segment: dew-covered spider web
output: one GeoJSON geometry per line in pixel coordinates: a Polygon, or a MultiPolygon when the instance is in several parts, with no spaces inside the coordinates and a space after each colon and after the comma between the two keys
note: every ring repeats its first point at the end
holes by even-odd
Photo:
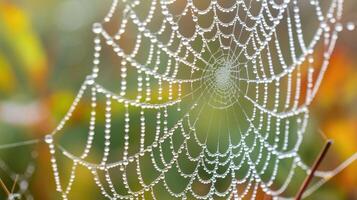
{"type": "MultiPolygon", "coordinates": [[[[106,199],[256,199],[259,192],[278,198],[290,198],[294,196],[295,189],[310,172],[310,166],[305,164],[299,153],[309,118],[309,106],[317,92],[327,67],[339,33],[345,27],[340,23],[344,0],[137,0],[113,0],[112,6],[103,21],[92,26],[95,33],[93,71],[84,82],[68,112],[55,130],[44,138],[50,149],[52,166],[57,190],[64,199],[68,199],[79,167],[87,168],[92,174],[93,180],[106,199]],[[90,96],[88,131],[85,135],[81,153],[74,152],[60,144],[56,137],[65,133],[64,129],[83,100],[84,96],[90,96]],[[60,153],[74,163],[67,178],[61,175],[57,158],[60,153]],[[110,67],[105,65],[102,58],[106,54],[110,54],[114,64],[110,67]],[[104,121],[104,127],[98,125],[97,121],[104,121]]],[[[317,182],[306,191],[306,196],[355,159],[356,155],[335,170],[326,172],[320,171],[315,172],[317,182]]],[[[349,24],[348,29],[353,29],[354,24],[349,24]]]]}

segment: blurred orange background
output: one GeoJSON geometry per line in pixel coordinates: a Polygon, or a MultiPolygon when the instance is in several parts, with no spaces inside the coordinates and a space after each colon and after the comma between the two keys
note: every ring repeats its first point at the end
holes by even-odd
{"type": "MultiPolygon", "coordinates": [[[[86,75],[90,73],[92,58],[92,36],[91,29],[92,23],[101,18],[109,6],[110,1],[80,0],[57,0],[47,1],[43,0],[13,1],[0,0],[0,145],[10,143],[38,138],[50,132],[68,109],[86,75]]],[[[342,31],[334,53],[320,89],[311,107],[311,118],[312,128],[307,129],[314,134],[313,138],[323,138],[316,146],[316,153],[322,147],[324,136],[333,139],[334,143],[326,160],[322,165],[322,169],[332,169],[357,152],[357,31],[352,32],[342,31]]],[[[39,154],[36,159],[36,171],[30,182],[31,192],[36,199],[53,199],[55,193],[47,146],[40,144],[33,147],[25,147],[21,150],[13,149],[0,150],[0,157],[9,162],[12,168],[19,171],[23,170],[26,162],[18,161],[21,155],[29,155],[31,148],[35,148],[39,154]]],[[[357,199],[357,161],[338,174],[307,199],[357,199]]],[[[92,178],[83,171],[83,177],[88,177],[88,180],[80,180],[81,186],[76,189],[75,199],[90,199],[90,190],[96,188],[88,182],[92,178]]],[[[357,21],[357,2],[353,0],[347,0],[345,8],[344,21],[357,21]]],[[[84,120],[80,112],[75,117],[74,123],[84,120]]],[[[5,194],[0,190],[0,197],[5,194]]]]}

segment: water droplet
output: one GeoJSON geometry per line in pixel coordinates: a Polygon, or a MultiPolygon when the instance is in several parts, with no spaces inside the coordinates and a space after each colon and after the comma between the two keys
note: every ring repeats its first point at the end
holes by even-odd
{"type": "Polygon", "coordinates": [[[45,141],[47,144],[51,144],[53,141],[53,136],[50,134],[49,134],[45,136],[45,141]]]}
{"type": "Polygon", "coordinates": [[[355,29],[355,24],[352,22],[348,22],[346,26],[347,30],[352,31],[355,29]]]}
{"type": "Polygon", "coordinates": [[[102,24],[98,23],[94,23],[92,29],[92,31],[96,34],[98,34],[102,32],[102,24]]]}
{"type": "Polygon", "coordinates": [[[337,23],[335,29],[337,32],[341,32],[343,29],[343,28],[342,24],[338,23],[338,25],[337,23]]]}

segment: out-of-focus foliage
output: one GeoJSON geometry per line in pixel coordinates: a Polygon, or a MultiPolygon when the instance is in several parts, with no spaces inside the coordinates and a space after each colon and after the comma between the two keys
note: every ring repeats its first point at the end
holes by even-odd
{"type": "MultiPolygon", "coordinates": [[[[92,52],[92,43],[91,24],[100,18],[110,4],[109,0],[100,1],[90,0],[38,0],[10,1],[0,0],[0,144],[8,143],[41,137],[51,131],[67,110],[73,99],[81,83],[89,72],[91,68],[92,52]]],[[[314,101],[311,112],[312,118],[308,135],[315,139],[320,138],[319,127],[325,135],[335,141],[323,168],[332,169],[357,151],[357,38],[356,32],[342,34],[319,92],[314,101]]],[[[353,164],[311,196],[310,199],[357,199],[357,162],[353,164]]],[[[31,191],[38,200],[54,199],[55,191],[48,153],[45,145],[40,144],[32,146],[39,152],[36,162],[36,172],[31,181],[31,191]]],[[[98,192],[88,171],[79,168],[77,176],[81,178],[75,181],[73,199],[93,199],[98,192]]],[[[27,149],[0,150],[0,157],[9,162],[13,168],[19,171],[24,170],[25,164],[21,156],[26,155],[22,151],[31,151],[27,149]]],[[[78,129],[87,130],[87,124],[83,123],[88,116],[84,108],[81,113],[76,113],[73,123],[78,123],[78,129]]],[[[357,19],[356,13],[357,3],[350,0],[345,19],[357,19]]],[[[322,145],[315,145],[314,152],[318,152],[322,145]]],[[[5,194],[0,190],[0,200],[5,194]]]]}
{"type": "MultiPolygon", "coordinates": [[[[312,107],[314,118],[319,121],[316,122],[329,139],[331,138],[335,141],[331,152],[331,156],[335,160],[335,164],[346,159],[354,153],[357,152],[357,61],[355,56],[356,52],[356,45],[352,46],[346,46],[352,48],[350,49],[340,44],[337,49],[331,60],[329,69],[326,74],[322,85],[312,107]]],[[[357,199],[357,178],[356,174],[357,168],[357,163],[354,163],[336,177],[332,179],[329,183],[314,195],[314,198],[319,198],[319,193],[331,193],[335,190],[340,192],[342,196],[337,198],[342,199],[357,199]]]]}
{"type": "Polygon", "coordinates": [[[16,82],[20,82],[24,85],[27,85],[26,90],[33,89],[41,90],[46,83],[47,72],[48,68],[47,63],[47,59],[38,36],[31,26],[31,19],[29,19],[23,10],[13,4],[1,2],[0,7],[0,27],[1,31],[0,34],[2,46],[4,50],[0,52],[0,57],[2,77],[0,88],[4,88],[8,93],[10,89],[15,90],[16,82]]]}

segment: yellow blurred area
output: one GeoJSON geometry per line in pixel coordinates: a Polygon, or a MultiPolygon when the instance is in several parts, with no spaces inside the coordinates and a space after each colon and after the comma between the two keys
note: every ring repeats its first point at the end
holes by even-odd
{"type": "Polygon", "coordinates": [[[57,92],[52,94],[49,100],[49,107],[51,107],[52,113],[58,114],[60,116],[56,116],[60,119],[68,109],[69,105],[71,105],[72,102],[74,98],[74,94],[69,91],[57,91],[57,92]],[[61,99],[61,101],[57,101],[57,99],[61,99]]]}
{"type": "Polygon", "coordinates": [[[1,51],[0,52],[0,92],[8,94],[8,93],[12,91],[16,88],[16,84],[15,75],[11,68],[11,67],[5,56],[3,55],[1,51]]]}
{"type": "Polygon", "coordinates": [[[335,118],[337,119],[333,119],[326,121],[324,128],[325,131],[326,129],[327,134],[330,138],[334,139],[335,143],[334,146],[337,150],[342,159],[345,159],[352,155],[353,153],[357,151],[357,119],[351,119],[335,118]]]}
{"type": "MultiPolygon", "coordinates": [[[[340,119],[332,119],[325,122],[325,127],[323,128],[328,134],[326,135],[334,140],[334,148],[340,158],[339,160],[345,160],[349,157],[355,152],[357,152],[357,119],[340,119]]],[[[338,182],[348,188],[352,188],[357,186],[357,176],[351,176],[351,174],[355,174],[357,170],[357,163],[353,164],[355,165],[351,165],[346,169],[344,170],[340,176],[338,176],[338,182]]]]}
{"type": "MultiPolygon", "coordinates": [[[[25,12],[21,9],[13,4],[4,2],[0,2],[0,36],[6,43],[9,48],[11,54],[16,56],[16,60],[28,79],[29,83],[39,89],[45,83],[48,70],[46,55],[45,54],[40,41],[37,35],[33,30],[29,19],[25,12]]],[[[0,81],[0,87],[8,87],[4,85],[11,83],[4,81],[0,81]]],[[[12,77],[7,79],[15,79],[12,73],[7,74],[12,77]]],[[[1,59],[3,64],[5,61],[0,56],[0,61],[1,59]]],[[[12,65],[9,62],[7,65],[8,66],[12,65]]],[[[5,68],[3,65],[1,68],[5,68]]]]}

